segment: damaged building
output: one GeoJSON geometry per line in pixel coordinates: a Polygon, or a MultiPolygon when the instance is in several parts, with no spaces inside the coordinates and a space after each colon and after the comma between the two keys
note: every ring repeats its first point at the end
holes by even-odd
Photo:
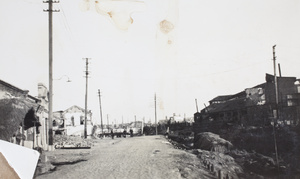
{"type": "Polygon", "coordinates": [[[30,148],[40,147],[46,150],[48,146],[47,143],[47,125],[48,109],[47,88],[41,83],[38,84],[38,97],[31,96],[28,90],[24,90],[2,80],[0,80],[0,139],[21,145],[30,148]]]}
{"type": "Polygon", "coordinates": [[[219,133],[221,129],[225,129],[231,126],[237,125],[242,126],[265,126],[273,124],[274,121],[279,125],[292,125],[294,126],[299,124],[300,106],[300,87],[299,80],[294,77],[277,77],[278,94],[275,90],[275,80],[274,75],[266,74],[266,82],[232,95],[218,96],[209,101],[209,105],[199,112],[194,114],[194,133],[205,132],[212,132],[219,133]],[[278,105],[276,102],[276,93],[278,97],[278,105]],[[276,121],[272,119],[276,116],[276,121]]]}

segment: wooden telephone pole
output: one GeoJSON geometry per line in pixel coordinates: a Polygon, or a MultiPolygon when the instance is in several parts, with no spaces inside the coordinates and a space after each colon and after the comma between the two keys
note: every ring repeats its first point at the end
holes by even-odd
{"type": "Polygon", "coordinates": [[[101,126],[102,134],[103,136],[103,123],[102,112],[101,99],[100,89],[98,89],[99,100],[100,110],[101,126]]]}
{"type": "Polygon", "coordinates": [[[197,99],[195,99],[196,106],[197,114],[199,112],[198,107],[197,99]]]}
{"type": "Polygon", "coordinates": [[[109,131],[109,115],[107,113],[107,128],[109,131]]]}
{"type": "Polygon", "coordinates": [[[274,73],[275,93],[276,99],[275,110],[275,114],[273,118],[273,130],[275,149],[276,159],[278,170],[279,168],[278,157],[278,153],[276,137],[275,132],[275,126],[277,122],[278,116],[278,87],[277,81],[276,68],[276,62],[275,49],[276,45],[274,45],[273,48],[273,61],[274,73]]]}
{"type": "Polygon", "coordinates": [[[85,114],[84,129],[84,138],[87,138],[87,106],[88,90],[88,78],[89,72],[88,70],[89,58],[83,58],[83,60],[86,60],[86,69],[85,73],[86,83],[85,100],[85,114]]]}
{"type": "Polygon", "coordinates": [[[274,75],[275,90],[276,100],[276,109],[277,111],[279,101],[278,98],[278,86],[277,82],[276,67],[276,62],[275,49],[276,45],[274,45],[273,48],[273,61],[274,75]]]}
{"type": "Polygon", "coordinates": [[[53,32],[52,23],[53,25],[52,18],[52,12],[59,12],[59,10],[53,10],[53,3],[57,3],[60,1],[56,1],[48,0],[49,1],[44,1],[44,3],[48,3],[48,9],[46,10],[44,10],[44,12],[48,12],[49,22],[49,85],[48,104],[48,120],[49,124],[48,135],[49,136],[48,143],[49,150],[53,150],[53,32]]]}
{"type": "Polygon", "coordinates": [[[155,126],[156,136],[158,134],[157,127],[157,115],[156,102],[156,92],[154,97],[155,109],[155,126]]]}

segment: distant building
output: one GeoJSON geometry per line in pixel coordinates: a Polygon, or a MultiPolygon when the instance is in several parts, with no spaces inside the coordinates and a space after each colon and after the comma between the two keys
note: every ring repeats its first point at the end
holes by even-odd
{"type": "Polygon", "coordinates": [[[132,122],[127,125],[127,128],[142,128],[144,124],[143,125],[143,121],[134,121],[136,122],[132,122]]]}
{"type": "Polygon", "coordinates": [[[160,120],[162,124],[163,123],[169,124],[180,123],[188,123],[192,124],[194,122],[194,118],[192,117],[186,117],[185,114],[183,118],[181,115],[176,115],[178,114],[173,113],[173,115],[171,118],[170,116],[168,120],[167,116],[165,120],[160,120]]]}
{"type": "Polygon", "coordinates": [[[169,120],[167,116],[165,117],[167,118],[159,120],[158,123],[161,124],[168,124],[169,120]]]}
{"type": "Polygon", "coordinates": [[[294,77],[277,77],[278,91],[278,107],[276,104],[276,96],[275,91],[274,76],[266,73],[266,82],[262,84],[252,87],[233,95],[229,95],[219,96],[209,101],[209,106],[200,111],[202,113],[195,113],[194,118],[195,122],[194,129],[195,133],[200,132],[209,131],[218,133],[221,127],[233,125],[252,125],[256,126],[271,125],[275,115],[274,111],[278,108],[278,113],[277,122],[283,125],[298,125],[300,116],[300,90],[299,81],[294,77]]]}
{"type": "MultiPolygon", "coordinates": [[[[76,105],[74,105],[69,108],[63,111],[58,111],[54,112],[54,119],[53,130],[57,132],[55,133],[60,133],[70,135],[83,135],[85,122],[85,109],[82,108],[76,105]]],[[[87,113],[87,124],[88,128],[87,132],[89,136],[91,133],[91,126],[93,125],[92,116],[92,112],[89,110],[87,113]]]]}
{"type": "Polygon", "coordinates": [[[185,122],[185,118],[179,115],[177,115],[174,113],[173,112],[173,116],[169,118],[170,124],[177,123],[185,122]]]}

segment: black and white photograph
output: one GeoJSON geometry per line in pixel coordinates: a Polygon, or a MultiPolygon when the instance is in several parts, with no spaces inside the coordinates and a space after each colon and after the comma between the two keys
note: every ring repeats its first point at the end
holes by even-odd
{"type": "Polygon", "coordinates": [[[300,0],[94,0],[0,0],[0,178],[9,179],[213,179],[300,179],[300,0]]]}

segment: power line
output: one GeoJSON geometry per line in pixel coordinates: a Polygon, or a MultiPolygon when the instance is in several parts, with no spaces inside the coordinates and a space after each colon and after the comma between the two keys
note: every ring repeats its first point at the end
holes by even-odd
{"type": "Polygon", "coordinates": [[[59,6],[60,8],[62,13],[60,13],[61,15],[60,14],[61,20],[62,22],[67,34],[67,36],[69,36],[71,42],[72,42],[71,44],[75,43],[74,42],[73,34],[67,19],[67,17],[63,7],[61,5],[59,6]]]}
{"type": "MultiPolygon", "coordinates": [[[[76,44],[77,41],[76,40],[74,37],[74,35],[68,20],[66,13],[63,7],[63,5],[59,4],[59,9],[60,7],[61,11],[59,18],[62,26],[65,31],[66,35],[65,36],[70,40],[66,40],[66,42],[70,41],[67,46],[69,47],[72,46],[73,51],[71,52],[75,52],[78,56],[79,53],[77,52],[79,52],[77,47],[76,44]]],[[[62,44],[63,44],[67,45],[66,44],[62,42],[62,44]]]]}

